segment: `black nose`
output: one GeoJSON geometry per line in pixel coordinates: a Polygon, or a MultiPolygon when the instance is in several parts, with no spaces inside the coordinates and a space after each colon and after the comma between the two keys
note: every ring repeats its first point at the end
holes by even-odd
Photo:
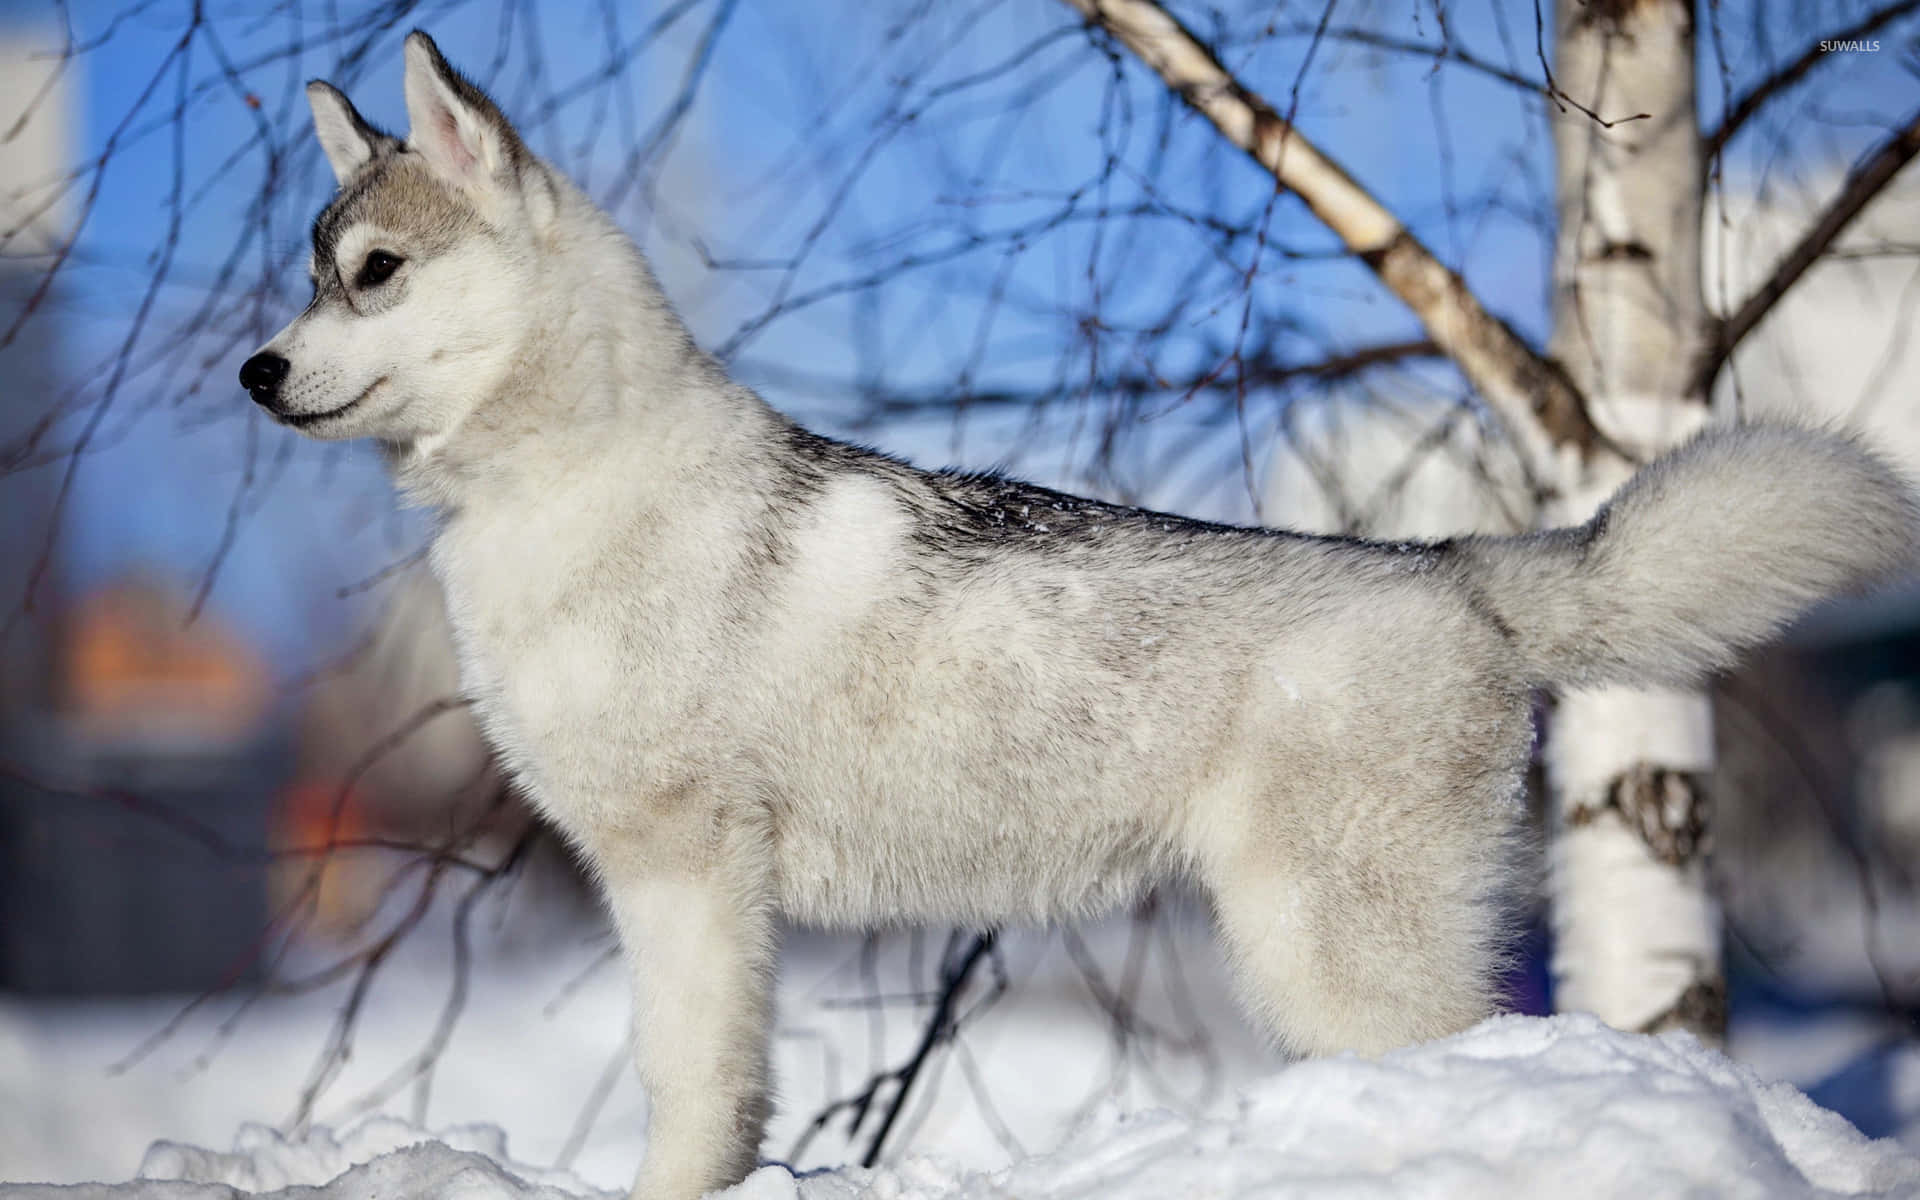
{"type": "Polygon", "coordinates": [[[255,402],[265,405],[272,401],[279,385],[289,370],[289,361],[279,355],[263,352],[253,356],[244,363],[239,374],[240,381],[255,402]]]}

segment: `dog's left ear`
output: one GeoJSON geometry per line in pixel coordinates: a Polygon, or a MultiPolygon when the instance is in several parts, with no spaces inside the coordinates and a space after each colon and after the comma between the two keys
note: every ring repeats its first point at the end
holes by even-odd
{"type": "Polygon", "coordinates": [[[398,141],[367,122],[340,91],[324,81],[314,80],[308,83],[306,91],[312,112],[316,135],[338,183],[343,186],[369,161],[398,147],[398,141]]]}
{"type": "Polygon", "coordinates": [[[404,92],[410,126],[407,144],[452,183],[482,194],[493,187],[512,186],[528,156],[521,140],[492,101],[448,64],[429,35],[416,29],[406,38],[404,92]]]}

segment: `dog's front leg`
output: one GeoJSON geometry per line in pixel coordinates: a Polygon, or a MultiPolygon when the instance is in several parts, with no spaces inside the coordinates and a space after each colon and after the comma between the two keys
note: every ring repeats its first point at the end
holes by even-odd
{"type": "Polygon", "coordinates": [[[771,865],[767,837],[743,822],[712,824],[707,812],[700,819],[609,844],[595,857],[634,982],[634,1029],[638,1070],[651,1102],[646,1155],[632,1194],[633,1200],[692,1200],[710,1190],[735,1184],[754,1168],[768,1109],[768,1063],[772,981],[777,954],[772,924],[771,865]]]}

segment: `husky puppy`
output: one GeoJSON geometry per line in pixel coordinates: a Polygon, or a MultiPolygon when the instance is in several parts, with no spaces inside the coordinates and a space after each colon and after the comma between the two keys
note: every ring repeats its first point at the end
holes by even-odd
{"type": "Polygon", "coordinates": [[[333,86],[309,85],[315,128],[340,189],[313,226],[313,302],[244,365],[240,381],[273,418],[313,438],[377,440],[404,491],[438,514],[430,561],[444,584],[465,687],[491,744],[533,802],[592,864],[632,968],[640,1071],[654,1114],[635,1197],[680,1200],[738,1180],[753,1167],[768,1102],[768,1045],[777,917],[830,926],[1068,921],[1125,905],[1159,880],[1186,879],[1209,896],[1249,1015],[1296,1053],[1378,1049],[1461,1030],[1487,1014],[1535,685],[1694,681],[1823,596],[1894,570],[1912,551],[1916,514],[1901,481],[1847,438],[1778,427],[1721,430],[1648,467],[1584,528],[1400,545],[1224,527],[1100,503],[993,476],[927,471],[796,428],[693,344],[631,240],[520,138],[496,106],[416,31],[405,44],[406,141],[371,127],[333,86]]]}

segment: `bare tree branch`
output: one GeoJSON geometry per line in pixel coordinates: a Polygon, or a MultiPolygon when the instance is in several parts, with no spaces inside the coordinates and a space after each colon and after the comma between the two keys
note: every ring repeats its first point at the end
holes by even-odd
{"type": "MultiPolygon", "coordinates": [[[[993,931],[969,935],[962,949],[962,931],[956,929],[950,936],[942,967],[938,996],[929,997],[934,1007],[922,1029],[915,1051],[902,1065],[873,1075],[857,1094],[835,1101],[816,1114],[789,1154],[796,1163],[814,1136],[842,1112],[850,1114],[850,1133],[855,1133],[878,1104],[883,1090],[893,1085],[889,1101],[862,1157],[861,1165],[870,1168],[877,1164],[887,1139],[904,1109],[913,1085],[929,1061],[934,1050],[957,1037],[963,1016],[957,1005],[979,963],[992,959],[997,934],[993,931]]],[[[972,1011],[1002,994],[1007,985],[1003,972],[997,972],[991,994],[972,1011]]]]}
{"type": "Polygon", "coordinates": [[[1896,0],[1846,28],[1834,31],[1813,42],[1797,57],[1751,88],[1731,106],[1719,127],[1704,139],[1703,160],[1708,170],[1745,123],[1780,92],[1800,81],[1819,63],[1832,56],[1825,47],[1831,42],[1863,40],[1887,24],[1920,8],[1920,0],[1896,0]]]}
{"type": "Polygon", "coordinates": [[[1420,319],[1430,335],[1503,420],[1532,465],[1545,466],[1557,446],[1576,446],[1583,458],[1604,440],[1587,415],[1583,399],[1564,373],[1526,343],[1512,328],[1486,310],[1458,274],[1442,264],[1393,214],[1260,97],[1242,85],[1194,35],[1154,0],[1066,0],[1094,26],[1111,34],[1157,72],[1170,89],[1303,201],[1420,319]]]}
{"type": "Polygon", "coordinates": [[[898,1073],[898,1089],[862,1160],[862,1166],[870,1168],[877,1165],[887,1138],[904,1108],[909,1092],[932,1052],[940,1043],[955,1036],[958,1028],[956,1006],[960,995],[976,966],[991,953],[995,939],[994,931],[974,935],[965,953],[956,960],[952,958],[943,972],[941,997],[923,1032],[922,1039],[914,1054],[898,1073]]]}
{"type": "Polygon", "coordinates": [[[1541,80],[1528,77],[1450,43],[1435,43],[1397,36],[1358,26],[1330,26],[1322,29],[1315,25],[1301,24],[1296,26],[1261,30],[1255,44],[1273,36],[1304,36],[1316,34],[1330,41],[1347,43],[1411,57],[1430,59],[1436,66],[1442,63],[1454,64],[1515,89],[1545,99],[1555,99],[1555,91],[1541,80]]]}
{"type": "Polygon", "coordinates": [[[1735,346],[1756,327],[1808,269],[1821,258],[1839,235],[1920,150],[1920,110],[1916,110],[1903,126],[1853,169],[1827,208],[1777,264],[1771,273],[1732,314],[1719,321],[1692,379],[1689,394],[1704,397],[1735,346]]]}
{"type": "MultiPolygon", "coordinates": [[[[1429,338],[1375,344],[1305,362],[1283,363],[1267,355],[1245,357],[1232,375],[1213,367],[1197,377],[1171,379],[1147,372],[1119,372],[1096,381],[1089,386],[1103,394],[1119,396],[1185,396],[1207,391],[1227,391],[1247,387],[1278,387],[1304,380],[1330,382],[1413,359],[1441,357],[1444,351],[1429,338]]],[[[1065,387],[1014,388],[968,390],[956,385],[915,391],[869,388],[861,422],[867,424],[949,410],[962,403],[971,408],[1029,409],[1065,394],[1065,387]]],[[[789,389],[842,397],[848,389],[844,380],[758,361],[747,366],[755,376],[789,389]]]]}

